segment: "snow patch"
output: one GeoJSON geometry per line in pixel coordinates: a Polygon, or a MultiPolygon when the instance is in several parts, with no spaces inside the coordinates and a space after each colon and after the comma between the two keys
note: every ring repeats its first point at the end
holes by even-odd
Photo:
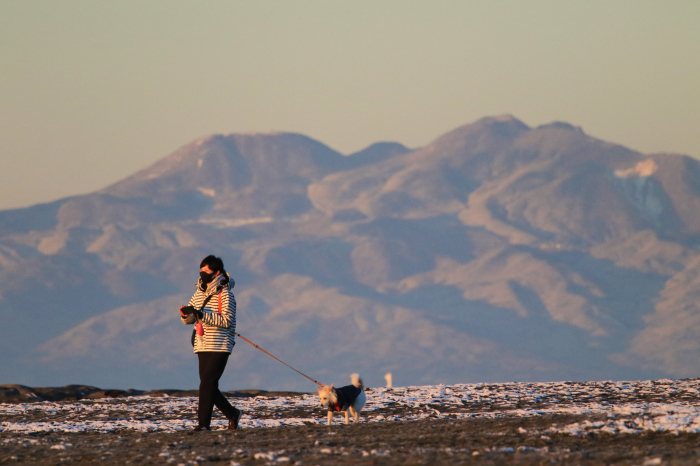
{"type": "Polygon", "coordinates": [[[650,177],[658,170],[658,166],[653,159],[647,159],[628,169],[614,171],[615,179],[615,184],[631,204],[650,220],[656,222],[664,211],[666,203],[664,199],[664,191],[659,181],[650,177]]]}
{"type": "MultiPolygon", "coordinates": [[[[581,415],[605,415],[607,420],[591,422],[587,420],[562,426],[554,425],[543,434],[561,433],[575,435],[597,432],[637,434],[645,431],[700,433],[700,406],[696,405],[700,380],[682,380],[678,381],[513,383],[503,384],[469,384],[376,388],[367,392],[367,402],[359,420],[364,423],[393,422],[427,419],[452,419],[526,417],[556,414],[581,415]],[[611,396],[616,396],[615,404],[603,400],[611,396]]],[[[172,432],[192,429],[196,423],[197,397],[143,397],[17,404],[0,404],[0,431],[28,433],[38,432],[110,432],[125,430],[144,432],[172,432]]],[[[231,401],[245,413],[240,423],[240,428],[260,428],[325,424],[326,415],[318,416],[318,396],[309,394],[295,397],[274,397],[236,398],[231,401]]],[[[225,429],[229,422],[219,415],[212,422],[213,429],[225,429]]],[[[391,452],[378,450],[370,454],[382,456],[391,452]]]]}
{"type": "Polygon", "coordinates": [[[652,175],[658,170],[658,166],[653,159],[649,158],[636,164],[634,167],[626,169],[618,170],[614,171],[615,176],[619,178],[642,177],[647,177],[652,175]]]}

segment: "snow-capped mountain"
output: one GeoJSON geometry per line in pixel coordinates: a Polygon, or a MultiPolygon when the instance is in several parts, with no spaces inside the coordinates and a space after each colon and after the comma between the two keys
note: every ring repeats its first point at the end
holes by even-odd
{"type": "MultiPolygon", "coordinates": [[[[306,136],[286,133],[217,135],[195,141],[132,176],[98,192],[23,209],[0,212],[0,311],[7,328],[0,343],[6,357],[0,361],[1,381],[33,385],[75,383],[120,387],[190,387],[196,385],[196,371],[188,340],[190,330],[179,323],[177,309],[193,291],[200,259],[210,253],[220,255],[237,283],[238,331],[293,365],[321,377],[360,372],[379,379],[389,370],[402,385],[445,382],[676,377],[696,375],[700,368],[700,320],[696,297],[700,292],[700,163],[690,157],[670,154],[646,155],[587,136],[582,130],[562,122],[531,128],[511,116],[486,118],[447,133],[425,147],[410,150],[397,143],[378,143],[356,154],[343,155],[306,136]]],[[[239,340],[225,376],[232,388],[304,389],[304,380],[239,340]]]]}

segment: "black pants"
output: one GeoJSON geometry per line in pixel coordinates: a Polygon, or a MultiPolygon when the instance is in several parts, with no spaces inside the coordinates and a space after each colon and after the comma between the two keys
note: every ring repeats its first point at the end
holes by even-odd
{"type": "Polygon", "coordinates": [[[199,352],[197,354],[199,361],[199,374],[200,378],[198,416],[199,426],[206,427],[210,426],[214,405],[220,410],[224,416],[230,419],[234,417],[235,409],[218,389],[218,383],[225,369],[229,354],[224,352],[199,352]]]}

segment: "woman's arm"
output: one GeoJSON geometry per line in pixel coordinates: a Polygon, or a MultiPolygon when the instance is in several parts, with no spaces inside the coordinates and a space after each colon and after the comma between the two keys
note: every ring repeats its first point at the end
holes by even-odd
{"type": "MultiPolygon", "coordinates": [[[[181,321],[186,325],[191,325],[195,323],[196,319],[194,315],[192,313],[188,315],[184,314],[183,315],[182,309],[183,311],[184,306],[180,306],[180,311],[181,321]]],[[[188,304],[188,306],[193,306],[193,305],[195,301],[196,291],[195,293],[190,300],[188,304]]]]}

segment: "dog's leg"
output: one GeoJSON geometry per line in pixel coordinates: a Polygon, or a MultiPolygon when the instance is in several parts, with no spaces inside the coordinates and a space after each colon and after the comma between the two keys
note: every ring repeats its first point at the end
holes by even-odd
{"type": "Polygon", "coordinates": [[[327,426],[328,425],[330,426],[331,424],[333,413],[330,409],[328,412],[327,426]]]}
{"type": "Polygon", "coordinates": [[[356,424],[358,421],[358,414],[356,410],[355,410],[353,406],[351,406],[348,408],[350,412],[354,418],[356,424]]]}
{"type": "Polygon", "coordinates": [[[348,410],[345,410],[345,421],[346,425],[349,424],[348,410]]]}
{"type": "Polygon", "coordinates": [[[356,422],[359,422],[359,417],[360,413],[364,406],[366,402],[366,396],[364,390],[363,390],[357,398],[353,406],[355,414],[356,422]]]}

